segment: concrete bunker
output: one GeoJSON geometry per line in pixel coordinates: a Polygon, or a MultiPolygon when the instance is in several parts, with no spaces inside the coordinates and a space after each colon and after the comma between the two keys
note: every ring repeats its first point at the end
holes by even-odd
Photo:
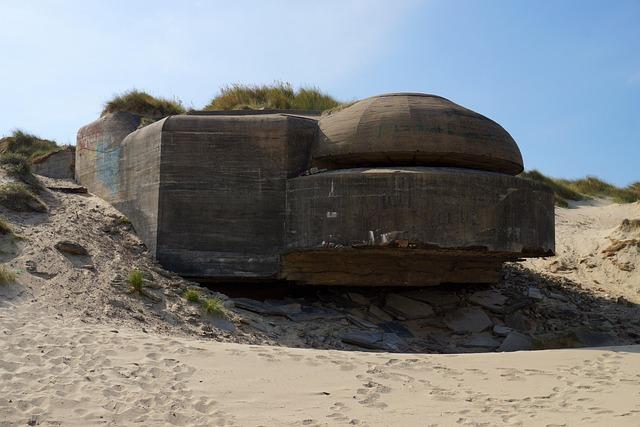
{"type": "Polygon", "coordinates": [[[328,114],[294,111],[237,111],[201,112],[172,116],[139,129],[140,117],[126,113],[108,114],[79,130],[76,154],[76,179],[91,191],[112,203],[130,219],[148,248],[164,267],[188,277],[221,281],[287,280],[303,284],[362,285],[431,285],[445,283],[489,283],[498,281],[502,262],[551,255],[554,250],[554,197],[549,187],[514,176],[524,169],[520,152],[514,140],[498,123],[441,97],[421,94],[389,94],[366,99],[328,114]]]}

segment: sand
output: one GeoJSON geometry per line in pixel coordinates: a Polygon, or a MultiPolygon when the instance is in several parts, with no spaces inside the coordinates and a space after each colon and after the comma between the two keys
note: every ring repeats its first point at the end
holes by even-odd
{"type": "Polygon", "coordinates": [[[587,202],[575,203],[573,209],[556,208],[556,258],[528,260],[522,264],[538,271],[565,277],[602,296],[617,297],[621,296],[635,303],[640,303],[640,251],[637,245],[630,245],[608,255],[604,251],[616,241],[626,240],[640,242],[640,228],[627,231],[621,230],[621,225],[624,220],[640,219],[640,203],[617,204],[598,199],[587,202]]]}
{"type": "Polygon", "coordinates": [[[23,425],[29,421],[42,425],[221,425],[256,426],[303,425],[309,426],[342,425],[420,426],[433,425],[640,425],[640,346],[594,349],[459,355],[409,355],[311,350],[212,342],[189,338],[178,338],[83,323],[80,319],[52,318],[34,303],[5,304],[0,310],[0,425],[23,425]]]}

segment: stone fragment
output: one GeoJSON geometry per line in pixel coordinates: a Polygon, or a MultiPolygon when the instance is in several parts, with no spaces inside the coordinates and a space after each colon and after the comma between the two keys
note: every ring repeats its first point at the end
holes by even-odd
{"type": "Polygon", "coordinates": [[[360,327],[364,329],[378,329],[378,325],[375,324],[359,317],[351,314],[346,315],[347,319],[348,320],[356,326],[360,327]]]}
{"type": "Polygon", "coordinates": [[[501,345],[501,342],[497,340],[489,333],[483,333],[471,336],[468,340],[464,341],[461,345],[466,348],[479,348],[494,349],[501,345]]]}
{"type": "Polygon", "coordinates": [[[380,343],[383,338],[383,333],[379,331],[352,331],[341,334],[341,340],[346,343],[370,349],[380,349],[380,343]]]}
{"type": "Polygon", "coordinates": [[[543,300],[544,296],[542,292],[538,288],[534,287],[529,287],[528,289],[527,296],[531,298],[537,300],[543,300]]]}
{"type": "Polygon", "coordinates": [[[615,346],[620,344],[618,339],[614,335],[604,332],[595,331],[583,328],[577,330],[573,333],[576,338],[581,345],[587,347],[594,347],[615,346]]]}
{"type": "Polygon", "coordinates": [[[499,336],[505,337],[510,333],[514,331],[513,329],[505,326],[499,325],[494,325],[493,329],[493,333],[499,336]]]}
{"type": "Polygon", "coordinates": [[[336,319],[343,318],[345,315],[335,310],[328,308],[320,308],[308,306],[303,306],[300,312],[297,313],[287,314],[286,317],[293,321],[299,322],[317,320],[331,320],[336,319]]]}
{"type": "Polygon", "coordinates": [[[368,309],[368,313],[376,319],[380,321],[391,321],[394,319],[390,315],[381,309],[376,305],[375,304],[371,304],[368,309]]]}
{"type": "Polygon", "coordinates": [[[435,313],[429,304],[419,301],[397,294],[390,294],[386,296],[385,305],[385,310],[390,313],[393,314],[399,318],[412,320],[430,317],[435,313]]]}
{"type": "Polygon", "coordinates": [[[363,295],[359,293],[351,292],[349,292],[345,294],[347,298],[348,298],[354,303],[360,305],[365,305],[365,306],[369,304],[369,298],[368,298],[363,295]]]}
{"type": "Polygon", "coordinates": [[[548,292],[548,297],[554,299],[558,300],[562,302],[568,302],[569,300],[569,298],[564,295],[556,293],[548,292]]]}
{"type": "Polygon", "coordinates": [[[497,291],[493,290],[477,291],[468,298],[470,302],[485,308],[489,310],[497,313],[501,313],[503,312],[508,299],[509,298],[497,291]]]}
{"type": "Polygon", "coordinates": [[[519,311],[511,313],[505,317],[505,322],[507,326],[516,330],[526,332],[532,330],[534,325],[533,322],[519,311]]]}
{"type": "Polygon", "coordinates": [[[400,337],[394,333],[384,333],[382,341],[380,344],[380,349],[391,351],[402,352],[407,351],[409,347],[407,343],[400,337]]]}
{"type": "Polygon", "coordinates": [[[297,303],[289,303],[275,304],[271,302],[268,302],[268,306],[269,305],[276,308],[280,311],[281,314],[286,315],[293,314],[297,314],[302,312],[302,308],[301,304],[297,303]]]}
{"type": "Polygon", "coordinates": [[[285,315],[279,309],[278,307],[272,306],[259,301],[247,298],[235,298],[230,300],[233,304],[234,307],[239,308],[263,315],[285,315]]]}
{"type": "Polygon", "coordinates": [[[55,248],[59,251],[65,253],[74,255],[87,256],[89,255],[89,252],[81,245],[77,243],[67,240],[63,240],[55,244],[55,248]]]}
{"type": "Polygon", "coordinates": [[[394,333],[400,337],[407,338],[412,338],[413,336],[410,330],[400,323],[396,321],[389,321],[387,322],[382,322],[377,325],[384,331],[388,333],[394,333]]]}
{"type": "Polygon", "coordinates": [[[449,313],[445,316],[445,322],[448,328],[458,333],[473,332],[480,332],[492,326],[492,322],[487,315],[482,309],[474,307],[464,307],[449,313]]]}
{"type": "Polygon", "coordinates": [[[211,316],[210,321],[213,325],[215,328],[228,332],[234,332],[236,328],[234,324],[228,319],[223,317],[217,316],[211,316]]]}
{"type": "Polygon", "coordinates": [[[460,299],[453,291],[449,290],[431,289],[428,288],[424,289],[418,289],[402,293],[402,295],[413,299],[427,303],[434,307],[443,307],[457,305],[460,301],[460,299]]]}
{"type": "Polygon", "coordinates": [[[501,352],[509,352],[525,350],[531,350],[533,346],[532,340],[527,336],[518,332],[513,332],[509,333],[502,343],[497,349],[496,351],[501,352]]]}

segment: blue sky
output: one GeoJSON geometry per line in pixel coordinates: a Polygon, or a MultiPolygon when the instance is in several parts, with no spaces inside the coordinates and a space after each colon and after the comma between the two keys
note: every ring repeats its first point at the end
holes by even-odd
{"type": "Polygon", "coordinates": [[[157,95],[180,98],[189,107],[200,108],[224,85],[232,83],[268,83],[277,80],[290,82],[295,86],[312,84],[345,101],[388,92],[407,91],[439,94],[500,122],[518,142],[528,169],[535,168],[554,176],[572,178],[593,174],[622,186],[640,178],[640,1],[375,1],[170,1],[20,1],[0,0],[0,136],[17,127],[65,143],[75,143],[76,129],[98,117],[103,102],[113,95],[134,87],[157,95]]]}

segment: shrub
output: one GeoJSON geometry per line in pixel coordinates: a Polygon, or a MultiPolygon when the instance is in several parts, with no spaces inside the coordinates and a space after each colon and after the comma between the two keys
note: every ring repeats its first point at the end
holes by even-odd
{"type": "Polygon", "coordinates": [[[0,186],[0,205],[12,210],[22,212],[47,212],[47,207],[25,184],[13,182],[1,185],[0,186]]]}
{"type": "Polygon", "coordinates": [[[8,284],[11,283],[15,282],[16,278],[16,274],[12,271],[7,268],[3,265],[0,265],[0,285],[8,284]]]}
{"type": "Polygon", "coordinates": [[[144,284],[143,273],[138,269],[134,269],[128,273],[127,282],[129,286],[129,293],[135,293],[142,294],[144,284]]]}
{"type": "Polygon", "coordinates": [[[225,315],[225,309],[222,301],[218,298],[214,297],[215,298],[205,298],[202,302],[202,306],[205,313],[211,315],[225,315]]]}
{"type": "Polygon", "coordinates": [[[296,92],[290,83],[277,82],[271,85],[250,85],[236,84],[223,87],[218,95],[212,99],[204,109],[209,110],[267,109],[281,109],[324,110],[336,107],[340,104],[335,99],[316,88],[301,88],[296,92]]]}
{"type": "Polygon", "coordinates": [[[19,130],[14,130],[10,136],[0,139],[0,153],[5,154],[13,153],[22,156],[30,161],[36,158],[41,157],[59,149],[60,148],[56,142],[52,140],[43,139],[35,135],[19,130]]]}
{"type": "Polygon", "coordinates": [[[183,114],[185,109],[179,100],[171,100],[163,98],[155,97],[143,91],[133,89],[118,95],[105,103],[101,116],[115,112],[127,112],[138,115],[158,119],[171,115],[183,114]]]}
{"type": "Polygon", "coordinates": [[[199,302],[200,298],[200,292],[195,289],[189,289],[184,292],[183,296],[188,302],[195,303],[199,302]]]}

